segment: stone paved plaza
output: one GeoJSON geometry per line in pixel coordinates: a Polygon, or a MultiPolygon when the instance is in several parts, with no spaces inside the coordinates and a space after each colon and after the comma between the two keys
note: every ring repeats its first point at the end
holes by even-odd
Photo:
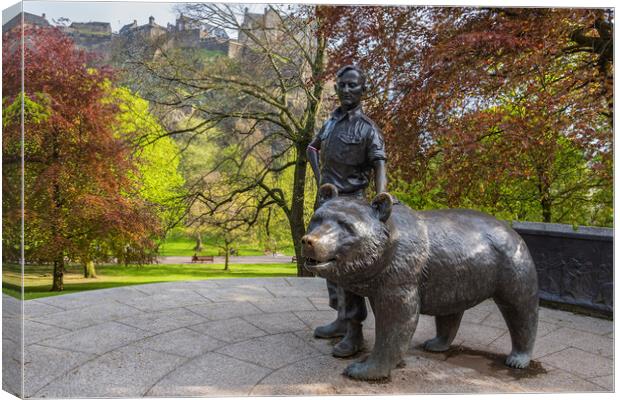
{"type": "MultiPolygon", "coordinates": [[[[534,363],[527,371],[515,371],[503,366],[504,357],[510,351],[510,341],[505,324],[493,302],[487,301],[466,312],[453,349],[443,355],[420,351],[420,344],[435,335],[432,317],[422,316],[404,367],[394,370],[390,381],[374,383],[353,381],[340,374],[349,361],[331,357],[332,342],[313,338],[311,329],[334,319],[335,313],[327,306],[327,293],[323,279],[305,278],[276,278],[271,279],[231,279],[140,285],[25,301],[25,397],[147,397],[279,395],[462,393],[547,392],[607,392],[613,390],[613,322],[545,308],[541,308],[534,363]]],[[[4,338],[3,342],[4,388],[12,392],[19,373],[19,354],[14,343],[19,337],[19,302],[3,295],[4,338]]],[[[373,348],[374,324],[372,313],[364,326],[367,348],[373,348]]]]}

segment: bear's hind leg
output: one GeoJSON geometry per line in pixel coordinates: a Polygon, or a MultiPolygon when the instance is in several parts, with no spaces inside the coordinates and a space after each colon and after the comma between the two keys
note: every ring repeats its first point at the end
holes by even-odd
{"type": "Polygon", "coordinates": [[[448,315],[435,316],[436,333],[436,337],[427,341],[423,344],[423,348],[427,351],[436,352],[442,352],[448,350],[458,331],[462,317],[464,312],[463,311],[448,315]]]}
{"type": "Polygon", "coordinates": [[[532,356],[537,329],[538,315],[538,296],[532,296],[528,299],[513,298],[511,302],[494,299],[501,312],[508,327],[511,338],[512,346],[511,352],[507,358],[505,364],[510,367],[515,368],[526,368],[529,364],[532,356]]]}

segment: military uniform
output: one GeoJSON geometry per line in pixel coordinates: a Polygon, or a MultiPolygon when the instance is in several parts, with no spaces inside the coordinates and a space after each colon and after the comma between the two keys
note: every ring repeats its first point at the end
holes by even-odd
{"type": "MultiPolygon", "coordinates": [[[[383,137],[380,130],[373,121],[364,114],[361,105],[347,112],[343,111],[340,107],[335,110],[312,141],[309,146],[319,151],[320,163],[320,185],[327,183],[335,185],[338,190],[339,196],[348,196],[365,197],[365,191],[369,184],[375,161],[386,159],[383,137]]],[[[338,311],[338,320],[351,320],[360,322],[366,319],[367,311],[364,298],[338,287],[335,283],[327,281],[330,307],[338,311]]]]}

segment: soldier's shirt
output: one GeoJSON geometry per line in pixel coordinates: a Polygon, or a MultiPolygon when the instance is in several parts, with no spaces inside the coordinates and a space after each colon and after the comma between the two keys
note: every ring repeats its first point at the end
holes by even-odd
{"type": "Polygon", "coordinates": [[[313,140],[310,145],[320,151],[320,165],[321,177],[320,184],[330,183],[336,186],[339,192],[345,194],[351,194],[362,191],[368,187],[374,161],[386,159],[383,137],[380,130],[373,121],[364,114],[361,105],[345,113],[340,107],[334,111],[313,140]]]}

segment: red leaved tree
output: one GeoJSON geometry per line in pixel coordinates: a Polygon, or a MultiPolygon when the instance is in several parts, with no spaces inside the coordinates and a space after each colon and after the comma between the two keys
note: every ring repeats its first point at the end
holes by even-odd
{"type": "MultiPolygon", "coordinates": [[[[153,245],[151,239],[158,228],[158,222],[143,202],[133,194],[137,189],[128,177],[135,169],[130,136],[120,138],[112,132],[118,107],[109,100],[107,85],[112,71],[88,69],[89,55],[75,47],[71,40],[55,28],[26,27],[24,31],[25,46],[4,46],[3,51],[3,102],[9,111],[18,109],[23,95],[25,109],[23,147],[25,167],[23,171],[24,203],[25,254],[27,262],[54,263],[53,291],[62,291],[65,261],[70,260],[86,263],[107,257],[111,249],[141,253],[153,245]],[[20,64],[23,55],[25,91],[21,89],[20,64]]],[[[4,203],[4,230],[11,232],[2,243],[7,258],[19,259],[18,233],[22,216],[19,201],[15,201],[20,191],[21,157],[19,112],[3,114],[3,161],[4,175],[3,194],[13,200],[4,203]]],[[[4,38],[5,43],[18,43],[18,31],[9,31],[4,38]]]]}
{"type": "Polygon", "coordinates": [[[612,184],[613,54],[612,31],[614,14],[609,9],[520,9],[352,7],[334,9],[335,16],[329,34],[333,39],[331,58],[333,66],[355,61],[369,70],[374,95],[368,101],[368,111],[385,131],[391,170],[408,182],[422,181],[422,190],[437,197],[437,203],[452,206],[476,206],[490,210],[508,210],[510,216],[533,218],[521,205],[536,203],[538,219],[576,222],[570,209],[579,203],[585,211],[598,201],[609,203],[609,199],[595,199],[594,195],[604,189],[609,192],[612,184]],[[387,28],[384,21],[393,21],[387,28]]]}

